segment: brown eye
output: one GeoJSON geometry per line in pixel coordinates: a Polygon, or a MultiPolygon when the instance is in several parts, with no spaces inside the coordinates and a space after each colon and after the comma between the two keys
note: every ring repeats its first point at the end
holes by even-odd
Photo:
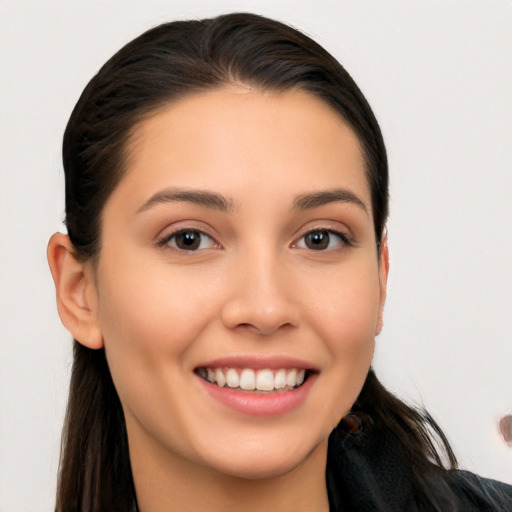
{"type": "Polygon", "coordinates": [[[315,250],[323,250],[329,247],[330,237],[328,232],[324,230],[320,231],[314,231],[309,233],[305,235],[304,240],[305,244],[308,249],[315,250]]]}
{"type": "Polygon", "coordinates": [[[215,242],[211,237],[198,230],[185,229],[177,232],[170,236],[165,243],[170,246],[179,250],[188,251],[193,251],[215,247],[215,242]]]}
{"type": "Polygon", "coordinates": [[[299,239],[294,245],[294,247],[316,251],[321,251],[337,249],[342,248],[340,247],[351,245],[350,240],[346,234],[327,229],[317,229],[308,232],[299,239]]]}

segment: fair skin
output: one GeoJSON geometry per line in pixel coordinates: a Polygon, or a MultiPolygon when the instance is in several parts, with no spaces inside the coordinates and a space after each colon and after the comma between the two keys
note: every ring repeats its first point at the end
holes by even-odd
{"type": "Polygon", "coordinates": [[[364,382],[373,355],[375,335],[381,330],[388,269],[387,244],[377,256],[369,188],[365,176],[363,156],[356,135],[328,105],[304,92],[265,93],[242,87],[232,87],[184,97],[138,125],[130,141],[127,172],[105,205],[102,217],[101,249],[95,265],[77,259],[66,235],[55,234],[49,244],[49,260],[57,289],[59,314],[76,340],[93,349],[104,347],[126,420],[134,480],[140,512],[209,510],[226,512],[266,510],[326,512],[328,508],[324,474],[329,433],[352,406],[364,382]],[[278,388],[279,371],[290,377],[305,370],[304,381],[267,391],[222,387],[215,381],[216,370],[238,379],[245,370],[249,377],[265,373],[278,388]]]}

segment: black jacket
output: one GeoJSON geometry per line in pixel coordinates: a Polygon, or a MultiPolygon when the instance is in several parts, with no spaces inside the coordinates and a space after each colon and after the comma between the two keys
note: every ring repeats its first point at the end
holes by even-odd
{"type": "Polygon", "coordinates": [[[466,471],[442,469],[434,465],[422,470],[424,485],[418,485],[418,479],[413,477],[413,462],[407,459],[397,437],[378,426],[374,425],[357,436],[334,430],[329,440],[329,444],[326,477],[331,512],[487,512],[512,512],[512,486],[492,480],[485,479],[466,471]]]}

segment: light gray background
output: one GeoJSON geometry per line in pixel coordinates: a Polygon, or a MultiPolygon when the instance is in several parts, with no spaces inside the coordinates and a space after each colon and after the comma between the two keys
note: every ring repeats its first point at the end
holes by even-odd
{"type": "Polygon", "coordinates": [[[306,31],[336,55],[360,85],[375,110],[387,141],[392,179],[392,213],[390,223],[391,268],[385,330],[377,340],[376,373],[401,397],[423,403],[440,422],[464,467],[490,477],[512,482],[512,449],[501,443],[495,425],[500,415],[512,411],[511,335],[512,299],[512,140],[512,2],[508,0],[272,0],[246,1],[104,0],[74,1],[0,0],[0,340],[0,512],[52,511],[61,429],[70,367],[70,337],[60,325],[45,255],[47,239],[59,228],[63,213],[63,182],[60,155],[61,134],[72,108],[88,79],[121,45],[151,26],[177,18],[198,18],[236,10],[248,10],[284,20],[306,31]]]}

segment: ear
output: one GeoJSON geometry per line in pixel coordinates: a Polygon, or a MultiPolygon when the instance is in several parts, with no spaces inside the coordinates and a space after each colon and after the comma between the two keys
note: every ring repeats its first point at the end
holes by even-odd
{"type": "Polygon", "coordinates": [[[387,285],[389,270],[389,254],[387,234],[385,234],[382,239],[380,248],[379,261],[379,267],[378,271],[379,275],[380,297],[379,298],[379,312],[375,334],[378,335],[382,331],[383,325],[383,314],[387,291],[387,285]]]}
{"type": "Polygon", "coordinates": [[[103,348],[103,339],[97,318],[97,294],[90,263],[81,260],[77,256],[68,236],[61,233],[55,233],[50,239],[47,251],[47,256],[56,291],[58,313],[63,324],[76,340],[86,347],[93,349],[103,348]]]}

